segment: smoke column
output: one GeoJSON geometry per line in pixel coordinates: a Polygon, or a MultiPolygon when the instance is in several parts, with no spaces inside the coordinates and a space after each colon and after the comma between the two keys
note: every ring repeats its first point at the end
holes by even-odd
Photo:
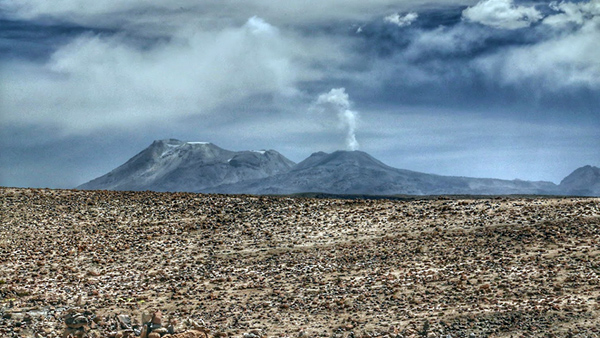
{"type": "Polygon", "coordinates": [[[325,112],[331,112],[336,113],[341,125],[346,131],[346,147],[350,150],[357,150],[359,147],[355,134],[358,117],[358,113],[354,111],[350,110],[351,103],[348,95],[345,91],[345,88],[335,88],[326,93],[319,95],[316,104],[319,108],[325,112]]]}

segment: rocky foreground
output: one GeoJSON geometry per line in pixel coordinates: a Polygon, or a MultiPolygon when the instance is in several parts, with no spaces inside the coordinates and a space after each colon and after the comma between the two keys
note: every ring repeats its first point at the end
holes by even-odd
{"type": "Polygon", "coordinates": [[[0,188],[0,337],[215,337],[333,337],[337,338],[384,337],[600,337],[600,198],[543,198],[446,199],[403,201],[347,200],[206,195],[171,193],[46,190],[0,188]]]}

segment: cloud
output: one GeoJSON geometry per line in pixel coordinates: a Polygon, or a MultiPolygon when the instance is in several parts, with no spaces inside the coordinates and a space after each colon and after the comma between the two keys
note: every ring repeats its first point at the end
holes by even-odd
{"type": "MultiPolygon", "coordinates": [[[[465,20],[445,25],[427,27],[420,25],[407,32],[394,33],[382,26],[379,35],[369,30],[372,40],[383,39],[378,44],[385,51],[384,57],[373,58],[372,67],[364,89],[355,91],[361,92],[372,88],[380,93],[390,91],[388,99],[397,102],[438,102],[442,104],[471,104],[479,100],[501,102],[510,97],[515,102],[532,102],[547,106],[557,103],[556,92],[561,92],[561,107],[578,106],[589,112],[593,103],[598,103],[597,94],[585,94],[585,100],[580,96],[582,92],[596,93],[600,88],[600,60],[597,56],[600,49],[600,0],[587,2],[565,2],[556,4],[544,12],[546,16],[540,24],[519,30],[505,29],[495,29],[486,25],[474,25],[465,20]]],[[[518,12],[524,9],[511,3],[509,7],[518,12]]],[[[490,2],[480,2],[473,10],[490,2]]],[[[427,21],[428,17],[424,13],[421,21],[427,21]]]]}
{"type": "Polygon", "coordinates": [[[582,2],[578,3],[568,2],[562,2],[558,3],[554,2],[550,4],[550,8],[561,13],[548,16],[543,21],[543,23],[554,27],[561,28],[569,24],[582,25],[589,20],[596,16],[600,15],[600,0],[591,0],[588,2],[582,2]]]}
{"type": "Polygon", "coordinates": [[[482,58],[476,62],[486,73],[494,75],[506,84],[517,85],[529,84],[541,91],[555,91],[570,88],[579,88],[600,89],[600,59],[597,54],[600,49],[600,0],[586,3],[563,3],[556,5],[556,9],[563,13],[551,15],[544,19],[544,23],[550,30],[551,37],[547,39],[534,44],[513,47],[499,53],[482,58]],[[576,25],[570,29],[562,29],[569,24],[576,25]]]}
{"type": "Polygon", "coordinates": [[[542,14],[533,7],[521,6],[515,6],[512,0],[482,0],[474,6],[468,8],[463,11],[463,17],[471,21],[496,28],[503,29],[517,29],[527,27],[543,18],[542,14]]]}
{"type": "Polygon", "coordinates": [[[213,31],[182,29],[168,41],[142,47],[124,35],[84,34],[61,47],[43,64],[16,61],[3,68],[3,99],[0,108],[3,112],[2,124],[50,124],[62,127],[67,132],[86,132],[93,129],[111,127],[125,127],[174,119],[191,115],[205,114],[223,104],[252,99],[256,95],[292,96],[297,94],[296,82],[316,79],[320,75],[309,65],[309,61],[317,57],[327,61],[327,56],[316,56],[314,53],[335,54],[335,47],[320,45],[318,39],[312,40],[318,47],[312,46],[300,37],[285,34],[259,17],[252,17],[242,26],[213,31]]]}
{"type": "MultiPolygon", "coordinates": [[[[247,0],[241,2],[237,0],[181,0],[165,1],[143,0],[97,0],[92,3],[86,0],[60,0],[49,2],[45,0],[0,0],[0,6],[16,17],[26,19],[48,18],[94,26],[115,26],[122,27],[126,25],[130,28],[142,25],[146,28],[150,25],[158,25],[162,28],[177,27],[183,22],[201,22],[207,25],[218,25],[228,21],[239,23],[247,19],[249,14],[255,14],[278,26],[311,24],[338,21],[351,21],[358,22],[381,16],[392,7],[401,10],[412,10],[415,6],[415,2],[410,0],[373,0],[367,2],[363,0],[332,0],[307,3],[303,0],[280,1],[276,0],[247,0]]],[[[437,0],[437,3],[446,5],[471,3],[473,0],[437,0]]]]}
{"type": "Polygon", "coordinates": [[[403,16],[401,16],[397,13],[395,13],[385,17],[383,21],[394,24],[400,27],[403,27],[411,25],[418,17],[418,14],[415,12],[410,12],[403,16]]]}
{"type": "MultiPolygon", "coordinates": [[[[274,148],[297,161],[318,150],[336,150],[344,139],[349,149],[357,148],[356,131],[360,128],[361,148],[398,167],[439,173],[504,177],[507,167],[529,160],[538,149],[551,149],[520,168],[532,178],[542,178],[530,170],[557,162],[553,152],[566,159],[561,167],[570,169],[597,160],[600,65],[596,57],[599,46],[598,0],[553,3],[550,8],[537,1],[512,1],[442,0],[424,5],[406,0],[332,0],[306,5],[306,1],[248,0],[177,0],[166,2],[146,0],[98,0],[91,3],[85,0],[0,0],[1,17],[12,25],[1,31],[6,52],[0,59],[0,130],[19,130],[1,140],[3,167],[23,185],[44,186],[35,168],[45,167],[83,181],[110,170],[156,139],[172,137],[188,140],[211,141],[228,149],[274,148]],[[528,140],[532,127],[541,121],[554,121],[558,127],[546,133],[546,125],[528,140]],[[319,107],[329,113],[310,119],[305,114],[322,97],[319,107]],[[422,109],[409,117],[405,111],[383,112],[401,107],[422,109]],[[407,30],[396,25],[412,20],[409,13],[420,13],[407,30]],[[494,119],[479,125],[469,123],[477,116],[494,119]],[[583,140],[572,147],[560,148],[566,139],[583,140]],[[520,128],[517,136],[509,132],[524,122],[532,123],[520,128]],[[503,160],[489,155],[500,151],[508,154],[503,160]],[[357,111],[369,113],[369,119],[358,120],[357,111]],[[452,123],[437,112],[443,106],[452,123]],[[480,171],[469,171],[483,162],[487,166],[480,171]],[[381,19],[393,12],[392,22],[381,19]],[[75,153],[67,149],[83,143],[75,153]],[[85,165],[74,165],[82,155],[85,165]],[[499,120],[514,121],[498,127],[499,120]],[[585,126],[585,134],[573,125],[585,126]],[[65,148],[60,157],[53,151],[65,148]],[[121,153],[116,161],[114,148],[121,153]],[[32,152],[31,142],[39,145],[32,152]],[[557,143],[548,148],[549,140],[557,143]]],[[[63,186],[73,185],[57,176],[51,179],[63,186]]],[[[507,178],[529,178],[514,171],[507,178]]]]}
{"type": "Polygon", "coordinates": [[[356,150],[359,148],[359,144],[356,139],[356,130],[358,118],[358,113],[354,111],[350,110],[351,104],[349,99],[349,95],[345,92],[345,88],[332,88],[329,92],[319,95],[315,104],[316,108],[323,114],[335,114],[340,122],[340,126],[346,131],[346,147],[350,150],[356,150]]]}

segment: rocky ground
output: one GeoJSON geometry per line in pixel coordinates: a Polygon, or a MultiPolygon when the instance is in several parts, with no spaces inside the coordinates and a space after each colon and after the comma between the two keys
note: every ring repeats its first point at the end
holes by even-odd
{"type": "Polygon", "coordinates": [[[600,198],[542,198],[443,199],[405,201],[320,199],[206,195],[175,193],[83,191],[0,188],[0,337],[57,337],[61,336],[122,337],[132,336],[165,337],[315,337],[355,338],[366,337],[600,337],[600,198]]]}

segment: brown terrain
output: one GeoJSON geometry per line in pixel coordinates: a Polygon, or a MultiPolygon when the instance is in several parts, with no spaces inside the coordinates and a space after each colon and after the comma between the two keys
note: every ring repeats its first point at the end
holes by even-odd
{"type": "Polygon", "coordinates": [[[340,338],[383,337],[600,337],[600,198],[519,198],[459,199],[441,198],[401,201],[208,195],[176,193],[85,191],[0,188],[0,337],[242,337],[327,337],[340,338]]]}

